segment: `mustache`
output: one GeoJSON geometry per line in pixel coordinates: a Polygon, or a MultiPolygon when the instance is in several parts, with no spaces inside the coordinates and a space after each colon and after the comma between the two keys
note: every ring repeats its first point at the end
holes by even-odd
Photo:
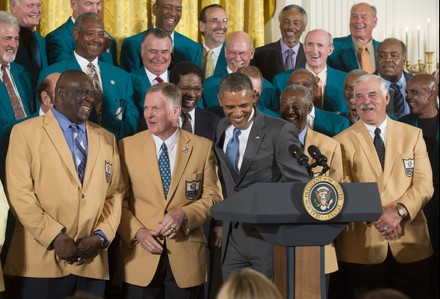
{"type": "Polygon", "coordinates": [[[375,109],[375,105],[371,103],[367,104],[365,104],[360,106],[360,109],[363,110],[371,110],[375,109]]]}

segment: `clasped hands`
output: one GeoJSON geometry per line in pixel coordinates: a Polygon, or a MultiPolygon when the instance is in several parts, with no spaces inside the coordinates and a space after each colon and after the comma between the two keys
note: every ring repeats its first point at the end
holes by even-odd
{"type": "Polygon", "coordinates": [[[72,264],[80,265],[84,264],[86,260],[96,255],[101,247],[101,240],[99,236],[95,235],[88,236],[80,239],[76,242],[68,236],[62,233],[60,233],[53,242],[53,246],[56,254],[59,258],[65,261],[65,263],[72,264]]]}
{"type": "Polygon", "coordinates": [[[403,235],[403,230],[401,224],[400,224],[402,219],[397,212],[396,208],[392,206],[383,208],[383,213],[379,219],[375,222],[373,224],[378,231],[388,240],[394,240],[399,238],[403,235]]]}
{"type": "Polygon", "coordinates": [[[169,211],[164,217],[161,221],[159,221],[160,226],[158,231],[154,231],[147,228],[141,228],[136,234],[136,238],[139,242],[140,246],[146,251],[153,254],[161,254],[163,250],[162,242],[163,238],[168,238],[172,239],[175,238],[179,231],[186,216],[185,212],[181,209],[176,209],[178,210],[169,211]]]}

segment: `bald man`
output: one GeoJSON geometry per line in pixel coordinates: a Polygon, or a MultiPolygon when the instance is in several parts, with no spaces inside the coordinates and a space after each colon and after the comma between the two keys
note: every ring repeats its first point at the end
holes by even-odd
{"type": "Polygon", "coordinates": [[[56,72],[51,74],[46,77],[46,78],[39,86],[37,90],[37,94],[38,100],[40,101],[41,107],[40,105],[39,115],[43,115],[47,113],[53,106],[54,102],[55,88],[57,81],[60,75],[61,74],[56,72]]]}
{"type": "Polygon", "coordinates": [[[357,79],[363,75],[367,74],[367,72],[361,69],[356,69],[349,72],[346,77],[344,83],[344,97],[348,108],[346,113],[344,115],[349,121],[351,125],[359,120],[358,114],[356,110],[355,101],[354,90],[357,79]]]}

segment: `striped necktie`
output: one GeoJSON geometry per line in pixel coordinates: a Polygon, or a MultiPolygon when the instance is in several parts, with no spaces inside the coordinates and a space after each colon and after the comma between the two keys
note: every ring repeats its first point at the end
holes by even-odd
{"type": "Polygon", "coordinates": [[[79,127],[75,124],[71,124],[70,127],[72,130],[73,139],[74,143],[74,150],[75,164],[78,176],[82,184],[84,178],[86,165],[87,161],[87,155],[84,142],[79,131],[79,127]]]}

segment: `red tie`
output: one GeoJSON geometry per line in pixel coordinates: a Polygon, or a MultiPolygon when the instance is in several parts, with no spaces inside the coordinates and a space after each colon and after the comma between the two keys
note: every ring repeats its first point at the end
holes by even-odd
{"type": "Polygon", "coordinates": [[[161,79],[158,75],[155,79],[155,81],[159,84],[164,82],[163,79],[161,79]]]}
{"type": "Polygon", "coordinates": [[[1,67],[3,75],[2,78],[3,83],[9,96],[9,97],[14,114],[14,116],[16,120],[21,119],[26,117],[26,115],[23,107],[18,96],[13,87],[11,80],[7,73],[7,69],[10,67],[7,65],[3,65],[2,63],[1,67]]]}

